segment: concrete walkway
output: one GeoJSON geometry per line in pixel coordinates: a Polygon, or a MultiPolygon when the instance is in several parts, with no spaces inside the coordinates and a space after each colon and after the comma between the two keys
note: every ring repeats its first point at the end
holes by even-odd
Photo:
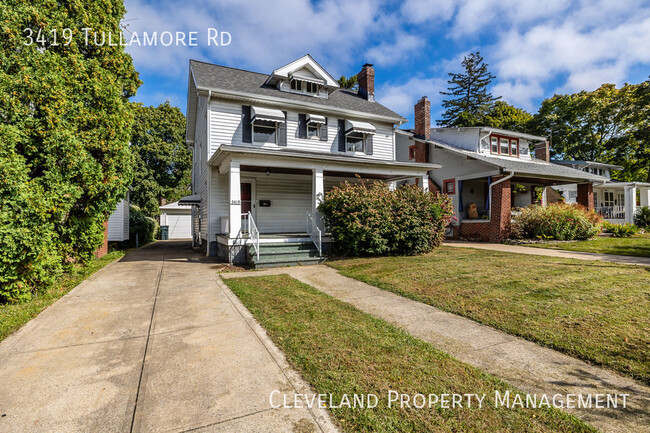
{"type": "Polygon", "coordinates": [[[329,432],[335,429],[325,409],[271,409],[269,394],[277,389],[290,396],[295,392],[310,393],[309,388],[287,364],[283,356],[236,298],[217,276],[218,264],[194,253],[187,242],[165,241],[133,252],[118,262],[106,266],[0,344],[0,432],[188,432],[329,432]]]}
{"type": "Polygon", "coordinates": [[[333,269],[323,265],[275,269],[239,273],[221,274],[221,278],[231,278],[277,274],[287,274],[359,309],[389,322],[461,360],[503,379],[527,393],[552,396],[557,393],[564,394],[629,394],[626,409],[610,409],[572,410],[574,414],[604,432],[648,432],[650,424],[650,388],[629,379],[519,338],[504,333],[467,319],[343,276],[333,269]]]}
{"type": "Polygon", "coordinates": [[[536,255],[552,257],[576,259],[582,260],[601,261],[650,267],[650,258],[646,257],[642,257],[595,253],[548,249],[496,243],[486,243],[455,241],[449,241],[442,244],[445,246],[471,248],[521,254],[536,255]]]}

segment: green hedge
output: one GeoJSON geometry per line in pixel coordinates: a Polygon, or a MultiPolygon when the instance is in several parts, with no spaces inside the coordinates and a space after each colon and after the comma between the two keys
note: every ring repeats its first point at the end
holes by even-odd
{"type": "Polygon", "coordinates": [[[125,246],[132,247],[136,247],[136,237],[137,237],[139,247],[155,240],[155,236],[158,231],[158,223],[153,219],[147,216],[136,206],[130,206],[129,223],[129,239],[125,246]]]}
{"type": "Polygon", "coordinates": [[[637,209],[637,212],[635,216],[635,222],[636,226],[645,230],[650,230],[650,207],[646,206],[637,209]]]}
{"type": "Polygon", "coordinates": [[[445,195],[425,192],[417,186],[405,186],[392,190],[383,182],[368,182],[350,183],[346,182],[327,193],[318,209],[323,216],[334,241],[334,250],[339,253],[355,256],[376,255],[399,255],[416,254],[430,251],[441,243],[453,212],[450,199],[445,195]]]}
{"type": "Polygon", "coordinates": [[[602,226],[602,218],[593,211],[589,211],[580,206],[558,203],[545,206],[533,205],[522,209],[520,213],[513,215],[512,237],[565,240],[588,239],[600,233],[602,226]]]}
{"type": "Polygon", "coordinates": [[[635,225],[628,223],[621,224],[617,224],[606,222],[603,225],[604,228],[615,237],[623,238],[624,237],[630,237],[634,235],[639,233],[640,229],[635,225]]]}

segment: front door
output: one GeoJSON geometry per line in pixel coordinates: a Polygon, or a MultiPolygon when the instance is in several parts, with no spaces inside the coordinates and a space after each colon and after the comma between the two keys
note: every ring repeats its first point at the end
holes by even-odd
{"type": "Polygon", "coordinates": [[[250,212],[255,220],[256,216],[255,209],[254,187],[254,183],[250,181],[242,181],[240,185],[241,203],[242,225],[242,232],[248,233],[249,229],[249,221],[248,213],[250,212]]]}

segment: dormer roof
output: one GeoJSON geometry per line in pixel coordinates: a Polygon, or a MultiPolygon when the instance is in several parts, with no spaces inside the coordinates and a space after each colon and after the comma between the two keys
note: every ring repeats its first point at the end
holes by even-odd
{"type": "Polygon", "coordinates": [[[338,80],[336,80],[308,54],[283,66],[275,70],[267,79],[265,84],[272,85],[276,84],[279,79],[289,80],[293,78],[317,83],[322,85],[326,88],[333,90],[339,88],[338,80]]]}

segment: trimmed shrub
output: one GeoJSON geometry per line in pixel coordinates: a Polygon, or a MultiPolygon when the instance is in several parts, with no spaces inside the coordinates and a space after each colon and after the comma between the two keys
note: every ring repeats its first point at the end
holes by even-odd
{"type": "Polygon", "coordinates": [[[643,229],[647,231],[650,230],[650,207],[645,206],[637,209],[637,212],[635,216],[635,223],[638,227],[643,229]]]}
{"type": "Polygon", "coordinates": [[[417,186],[407,185],[392,191],[384,182],[367,182],[351,183],[345,182],[327,193],[318,209],[323,216],[334,241],[334,247],[337,252],[347,255],[357,256],[376,255],[407,255],[427,252],[441,244],[453,212],[450,199],[445,195],[426,192],[417,186]]]}
{"type": "Polygon", "coordinates": [[[603,227],[615,237],[631,237],[639,232],[639,228],[632,224],[628,223],[620,224],[616,224],[608,222],[603,223],[603,227]]]}
{"type": "Polygon", "coordinates": [[[125,246],[133,247],[136,246],[136,235],[140,246],[153,241],[158,230],[158,225],[155,220],[147,216],[136,206],[130,206],[129,225],[129,240],[127,241],[125,246]]]}
{"type": "Polygon", "coordinates": [[[520,213],[513,216],[513,233],[516,237],[564,240],[589,239],[599,233],[602,227],[602,218],[593,211],[589,211],[582,207],[560,203],[556,203],[545,206],[532,205],[522,209],[520,213]]]}

